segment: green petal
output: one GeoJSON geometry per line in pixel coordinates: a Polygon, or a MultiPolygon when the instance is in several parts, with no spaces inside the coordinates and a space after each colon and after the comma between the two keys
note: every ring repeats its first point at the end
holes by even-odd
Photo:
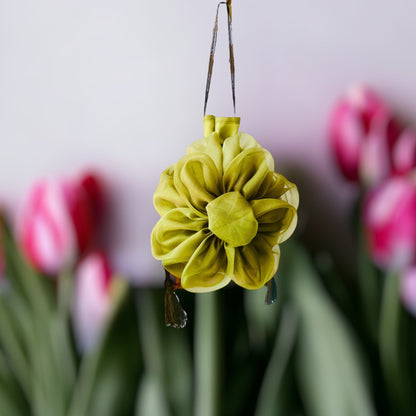
{"type": "Polygon", "coordinates": [[[177,208],[170,211],[166,214],[158,221],[153,230],[151,236],[151,245],[153,256],[159,260],[163,260],[165,264],[172,264],[187,261],[193,254],[196,249],[210,231],[207,228],[207,220],[200,217],[188,208],[177,208]]]}
{"type": "Polygon", "coordinates": [[[206,153],[192,153],[181,158],[176,166],[174,174],[174,184],[180,195],[191,209],[206,215],[205,210],[206,205],[222,193],[220,190],[220,176],[212,159],[206,153]]]}
{"type": "Polygon", "coordinates": [[[252,148],[244,151],[234,158],[225,171],[223,180],[225,192],[239,191],[247,200],[253,199],[261,188],[264,181],[270,174],[270,169],[268,165],[266,152],[260,148],[252,148]]]}
{"type": "Polygon", "coordinates": [[[297,222],[297,213],[295,207],[287,202],[280,199],[263,199],[251,201],[251,205],[255,216],[259,224],[258,229],[258,233],[273,233],[276,239],[274,243],[279,244],[288,239],[295,230],[297,222]]]}
{"type": "Polygon", "coordinates": [[[299,193],[297,189],[296,185],[289,181],[282,175],[274,173],[272,182],[269,187],[264,193],[261,197],[268,198],[279,198],[287,202],[293,206],[297,210],[299,203],[299,193]]]}
{"type": "Polygon", "coordinates": [[[154,194],[153,201],[156,210],[161,217],[166,213],[172,209],[179,207],[185,207],[186,205],[184,201],[177,191],[174,185],[173,176],[175,168],[175,164],[172,165],[163,172],[162,172],[158,186],[154,194]]]}
{"type": "Polygon", "coordinates": [[[270,171],[267,174],[264,178],[257,190],[255,195],[252,199],[259,199],[266,198],[266,195],[270,189],[274,184],[276,180],[275,179],[275,172],[270,171]]]}
{"type": "Polygon", "coordinates": [[[214,132],[208,136],[202,139],[196,141],[191,144],[187,149],[187,154],[198,153],[206,153],[213,161],[215,165],[220,176],[222,175],[222,149],[220,141],[218,134],[214,132]]]}
{"type": "Polygon", "coordinates": [[[246,289],[259,289],[268,281],[273,277],[277,270],[280,256],[280,250],[279,246],[274,244],[274,237],[261,234],[258,234],[252,242],[246,246],[235,248],[234,274],[232,278],[238,285],[246,289]]]}
{"type": "Polygon", "coordinates": [[[212,234],[203,240],[190,259],[183,271],[181,278],[182,287],[187,290],[193,292],[207,292],[219,289],[227,285],[231,279],[226,273],[227,267],[227,258],[223,243],[212,234]]]}
{"type": "MultiPolygon", "coordinates": [[[[245,150],[255,148],[262,149],[259,143],[251,136],[245,133],[239,133],[235,135],[226,139],[223,144],[223,148],[224,158],[223,160],[224,170],[228,167],[232,160],[245,150]]],[[[266,153],[266,159],[270,170],[273,171],[274,169],[274,162],[273,158],[269,152],[263,149],[266,153]]]]}
{"type": "Polygon", "coordinates": [[[182,275],[183,271],[187,264],[187,262],[181,262],[170,264],[168,264],[163,261],[162,263],[164,268],[171,274],[176,277],[180,277],[182,275]]]}
{"type": "Polygon", "coordinates": [[[208,216],[208,228],[220,239],[232,247],[236,247],[246,245],[250,243],[257,233],[258,229],[258,224],[252,207],[248,201],[238,192],[229,192],[220,196],[207,205],[206,209],[208,216]]]}

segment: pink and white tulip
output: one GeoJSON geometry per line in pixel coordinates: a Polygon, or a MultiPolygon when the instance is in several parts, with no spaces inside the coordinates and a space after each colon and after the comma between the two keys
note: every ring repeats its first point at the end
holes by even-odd
{"type": "Polygon", "coordinates": [[[96,345],[100,338],[107,322],[111,311],[112,301],[111,284],[113,280],[111,271],[108,260],[102,252],[93,252],[83,259],[76,271],[73,310],[73,320],[76,339],[80,350],[85,351],[91,350],[96,345]]]}
{"type": "Polygon", "coordinates": [[[401,279],[400,291],[403,304],[408,310],[411,313],[416,317],[416,265],[409,268],[402,274],[401,279]]]}
{"type": "Polygon", "coordinates": [[[407,174],[416,168],[416,132],[410,129],[406,129],[400,136],[393,150],[393,159],[394,173],[401,175],[407,174]]]}
{"type": "Polygon", "coordinates": [[[390,118],[382,116],[380,119],[375,119],[372,124],[371,128],[365,140],[362,142],[359,167],[360,181],[366,186],[371,187],[380,183],[395,173],[393,154],[398,142],[402,129],[394,118],[390,118]]]}
{"type": "Polygon", "coordinates": [[[388,176],[391,169],[391,149],[400,132],[400,128],[391,116],[390,111],[383,100],[369,88],[356,86],[350,89],[345,96],[339,101],[331,115],[329,127],[329,135],[334,153],[341,171],[348,180],[355,182],[361,181],[374,183],[388,176]]]}
{"type": "Polygon", "coordinates": [[[73,265],[79,255],[86,251],[93,241],[97,226],[97,217],[94,210],[94,203],[91,197],[79,181],[51,179],[45,179],[37,182],[31,190],[21,212],[18,232],[20,241],[23,251],[30,262],[38,269],[47,274],[54,275],[64,268],[73,265]]]}
{"type": "Polygon", "coordinates": [[[375,263],[382,269],[402,270],[415,262],[416,258],[416,181],[412,176],[405,177],[394,177],[388,180],[373,190],[369,192],[364,202],[363,213],[364,226],[369,246],[370,253],[375,263]]]}

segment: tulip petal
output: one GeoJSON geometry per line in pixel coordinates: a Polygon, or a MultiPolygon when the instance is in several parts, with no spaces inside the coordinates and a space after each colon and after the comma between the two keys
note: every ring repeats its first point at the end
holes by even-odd
{"type": "Polygon", "coordinates": [[[206,215],[205,210],[206,205],[222,193],[220,190],[220,175],[212,159],[206,153],[192,153],[180,159],[176,166],[174,174],[174,184],[180,195],[186,203],[188,207],[201,214],[206,215]]]}
{"type": "Polygon", "coordinates": [[[212,234],[203,240],[188,262],[182,273],[181,280],[182,287],[187,290],[193,292],[207,292],[219,289],[227,285],[231,279],[226,273],[227,267],[227,258],[224,247],[224,243],[212,234]]]}
{"type": "Polygon", "coordinates": [[[79,183],[69,183],[63,186],[63,191],[66,204],[72,220],[73,226],[76,236],[79,254],[84,254],[91,245],[92,245],[98,224],[98,217],[93,202],[85,189],[79,183]]]}
{"type": "Polygon", "coordinates": [[[362,180],[366,185],[371,186],[378,183],[387,178],[391,170],[390,156],[388,146],[386,134],[384,131],[380,131],[380,129],[372,129],[361,145],[360,150],[360,154],[359,173],[362,180]]]}
{"type": "Polygon", "coordinates": [[[161,217],[172,209],[179,207],[185,207],[186,205],[184,201],[177,191],[174,185],[173,177],[175,168],[175,164],[172,165],[163,172],[162,172],[158,186],[154,194],[153,201],[154,207],[161,217]]]}
{"type": "Polygon", "coordinates": [[[74,226],[72,222],[67,201],[65,197],[65,187],[70,185],[59,180],[40,180],[32,189],[23,208],[19,223],[19,233],[23,251],[34,266],[48,274],[55,274],[72,263],[75,259],[77,252],[76,236],[74,226]]]}
{"type": "Polygon", "coordinates": [[[416,230],[416,187],[414,181],[411,177],[398,177],[390,179],[368,193],[364,202],[363,218],[368,242],[371,254],[374,261],[380,268],[385,269],[401,270],[413,264],[416,258],[415,252],[416,230]]]}
{"type": "Polygon", "coordinates": [[[93,252],[83,259],[77,268],[75,282],[73,302],[73,320],[76,339],[81,351],[89,351],[96,346],[108,320],[112,305],[111,290],[113,281],[109,264],[107,259],[101,252],[93,252]]]}
{"type": "Polygon", "coordinates": [[[275,244],[276,236],[270,235],[258,234],[249,245],[236,248],[235,250],[234,273],[232,279],[240,286],[246,289],[259,289],[273,277],[277,270],[280,257],[280,250],[279,246],[275,244]]]}
{"type": "Polygon", "coordinates": [[[401,281],[400,290],[401,296],[403,303],[412,315],[416,317],[416,267],[413,266],[406,270],[404,272],[401,277],[401,281]]]}
{"type": "Polygon", "coordinates": [[[355,182],[363,178],[368,181],[377,180],[386,174],[386,169],[391,170],[390,161],[386,159],[385,150],[381,148],[385,146],[391,147],[396,140],[399,133],[398,125],[391,118],[390,111],[384,101],[372,90],[364,86],[354,86],[347,93],[336,105],[330,118],[329,135],[334,153],[341,171],[348,180],[355,182]]]}
{"type": "Polygon", "coordinates": [[[410,129],[403,131],[398,140],[397,143],[393,149],[393,154],[392,154],[395,171],[399,174],[406,174],[416,167],[416,132],[410,129]]]}
{"type": "Polygon", "coordinates": [[[252,201],[251,204],[255,216],[259,225],[257,230],[261,233],[274,233],[277,237],[276,244],[279,244],[287,240],[293,233],[297,224],[297,213],[295,208],[291,204],[279,199],[262,199],[252,201]]]}
{"type": "Polygon", "coordinates": [[[78,178],[78,183],[81,188],[85,191],[91,203],[93,212],[97,219],[101,219],[105,210],[106,200],[106,196],[104,186],[100,178],[96,173],[92,172],[86,171],[78,178]]]}

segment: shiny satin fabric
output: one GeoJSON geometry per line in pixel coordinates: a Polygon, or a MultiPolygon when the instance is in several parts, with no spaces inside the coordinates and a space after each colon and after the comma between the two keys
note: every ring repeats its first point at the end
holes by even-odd
{"type": "Polygon", "coordinates": [[[291,236],[296,226],[299,195],[296,186],[281,175],[274,172],[274,161],[270,153],[261,147],[252,136],[238,131],[240,121],[238,117],[223,117],[205,116],[203,122],[205,137],[191,144],[182,158],[163,172],[154,195],[154,205],[161,218],[154,227],[151,237],[152,253],[156,259],[161,260],[166,270],[179,279],[183,288],[192,292],[210,292],[226,286],[231,280],[245,289],[258,289],[267,283],[275,274],[279,264],[280,252],[279,244],[291,236]]]}

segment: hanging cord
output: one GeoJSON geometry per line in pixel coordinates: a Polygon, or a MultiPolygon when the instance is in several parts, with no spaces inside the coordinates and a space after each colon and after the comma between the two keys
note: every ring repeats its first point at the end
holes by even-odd
{"type": "Polygon", "coordinates": [[[204,115],[206,114],[206,110],[209,94],[213,68],[215,51],[217,41],[219,8],[223,4],[227,6],[228,26],[229,52],[230,71],[231,77],[231,82],[233,103],[234,115],[236,114],[235,107],[235,74],[234,55],[232,37],[232,13],[231,0],[225,1],[218,3],[214,27],[210,54],[208,70],[205,94],[204,111],[204,115]]]}

